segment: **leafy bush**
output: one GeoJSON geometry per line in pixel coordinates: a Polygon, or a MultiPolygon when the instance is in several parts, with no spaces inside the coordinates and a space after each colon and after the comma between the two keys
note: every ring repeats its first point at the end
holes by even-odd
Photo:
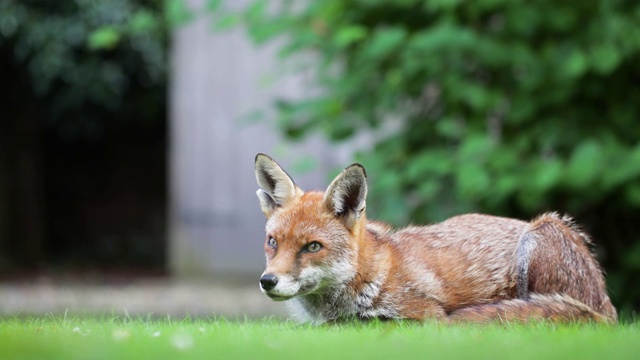
{"type": "MultiPolygon", "coordinates": [[[[98,1],[86,0],[51,2],[32,0],[8,0],[0,3],[0,47],[2,57],[12,67],[25,76],[18,79],[43,109],[40,114],[45,125],[59,128],[60,132],[72,137],[93,136],[107,116],[113,118],[116,111],[121,118],[123,112],[141,119],[158,118],[158,106],[142,107],[138,105],[126,106],[137,102],[151,99],[157,103],[163,103],[166,72],[166,25],[161,12],[162,8],[152,1],[138,0],[110,0],[98,1]]],[[[25,104],[19,103],[15,108],[22,108],[25,104]]]]}
{"type": "Polygon", "coordinates": [[[501,0],[460,1],[456,0],[332,0],[303,2],[254,0],[239,13],[217,12],[223,25],[243,20],[253,38],[260,43],[282,36],[281,54],[285,57],[313,54],[316,91],[307,100],[279,101],[279,123],[286,134],[297,138],[320,128],[335,140],[345,140],[371,128],[377,136],[373,148],[358,155],[371,174],[369,209],[373,216],[398,224],[439,220],[458,213],[477,211],[527,218],[544,211],[557,210],[571,213],[596,236],[600,254],[608,267],[614,299],[626,309],[639,305],[640,236],[638,224],[640,199],[640,66],[640,4],[634,1],[584,0],[545,1],[501,0]]]}

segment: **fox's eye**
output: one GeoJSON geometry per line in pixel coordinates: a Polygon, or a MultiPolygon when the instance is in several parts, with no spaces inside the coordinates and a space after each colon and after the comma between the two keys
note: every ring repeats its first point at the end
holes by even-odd
{"type": "Polygon", "coordinates": [[[319,251],[322,247],[322,246],[319,242],[315,241],[310,243],[306,246],[306,250],[309,252],[315,252],[319,251]]]}
{"type": "Polygon", "coordinates": [[[270,237],[268,241],[268,245],[273,248],[276,248],[277,246],[277,241],[272,237],[270,237]]]}

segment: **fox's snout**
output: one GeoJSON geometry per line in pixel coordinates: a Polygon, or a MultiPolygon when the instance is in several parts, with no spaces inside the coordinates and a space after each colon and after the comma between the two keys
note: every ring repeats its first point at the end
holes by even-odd
{"type": "Polygon", "coordinates": [[[269,291],[276,287],[276,286],[278,282],[278,278],[276,275],[272,274],[265,274],[260,278],[260,282],[261,288],[265,291],[269,291]]]}
{"type": "Polygon", "coordinates": [[[262,292],[271,298],[272,300],[279,301],[287,300],[303,293],[310,289],[315,289],[315,282],[308,284],[313,286],[306,286],[297,278],[295,278],[287,274],[278,274],[268,271],[270,272],[264,272],[259,281],[262,292]]]}

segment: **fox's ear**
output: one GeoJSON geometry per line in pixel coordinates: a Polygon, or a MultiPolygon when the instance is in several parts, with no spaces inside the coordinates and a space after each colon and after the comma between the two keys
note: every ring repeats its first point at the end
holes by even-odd
{"type": "Polygon", "coordinates": [[[333,214],[341,219],[350,230],[356,223],[364,213],[366,205],[367,187],[366,174],[365,169],[359,164],[353,164],[341,172],[332,182],[327,189],[324,196],[324,200],[327,207],[333,214]]]}
{"type": "Polygon", "coordinates": [[[278,207],[285,206],[289,201],[298,196],[302,195],[302,190],[296,186],[290,176],[271,158],[267,154],[258,153],[255,159],[255,171],[257,182],[260,187],[257,193],[261,206],[263,212],[268,219],[278,207]]]}

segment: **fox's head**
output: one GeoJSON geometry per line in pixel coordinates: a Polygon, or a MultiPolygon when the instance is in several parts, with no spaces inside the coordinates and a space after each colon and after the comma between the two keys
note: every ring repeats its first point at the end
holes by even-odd
{"type": "Polygon", "coordinates": [[[327,288],[338,286],[352,279],[356,273],[358,245],[356,239],[365,221],[365,203],[367,191],[365,168],[358,164],[351,165],[335,178],[324,193],[316,191],[304,192],[294,182],[291,178],[275,161],[265,154],[257,154],[255,161],[255,169],[257,181],[260,188],[257,192],[262,211],[267,218],[264,248],[266,253],[267,266],[260,279],[261,290],[273,300],[286,300],[296,296],[318,293],[327,288]]]}

